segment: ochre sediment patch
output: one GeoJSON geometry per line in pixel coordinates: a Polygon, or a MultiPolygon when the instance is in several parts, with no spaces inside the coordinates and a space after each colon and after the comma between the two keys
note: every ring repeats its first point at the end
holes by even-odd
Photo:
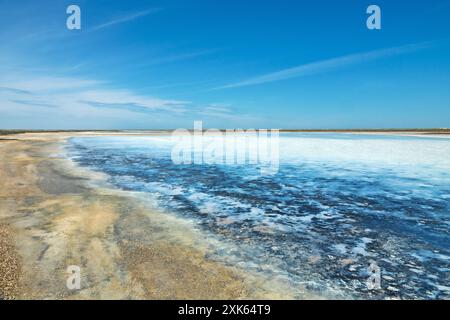
{"type": "Polygon", "coordinates": [[[133,279],[142,284],[146,296],[152,299],[189,299],[193,297],[200,299],[240,299],[250,296],[243,284],[244,280],[228,269],[213,262],[207,261],[200,252],[186,251],[183,247],[165,243],[159,243],[154,245],[145,246],[137,245],[127,245],[122,247],[124,261],[131,273],[133,279]]]}

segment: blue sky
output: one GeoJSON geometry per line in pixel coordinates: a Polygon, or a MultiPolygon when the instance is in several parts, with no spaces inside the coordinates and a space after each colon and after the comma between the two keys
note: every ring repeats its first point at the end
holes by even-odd
{"type": "Polygon", "coordinates": [[[450,0],[420,1],[362,1],[358,0],[274,1],[175,1],[29,0],[11,1],[0,0],[0,128],[61,129],[105,129],[192,128],[194,120],[202,120],[206,128],[372,128],[450,127],[450,0]],[[382,30],[366,29],[366,8],[372,4],[380,5],[382,12],[382,30]],[[69,31],[66,27],[66,9],[72,3],[81,7],[82,29],[69,31]]]}

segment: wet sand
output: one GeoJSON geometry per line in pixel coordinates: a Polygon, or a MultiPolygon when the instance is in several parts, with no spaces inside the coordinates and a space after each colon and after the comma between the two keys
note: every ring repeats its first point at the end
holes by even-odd
{"type": "Polygon", "coordinates": [[[187,222],[149,207],[146,203],[127,193],[102,186],[103,177],[76,167],[68,160],[61,156],[61,146],[68,137],[76,135],[87,135],[82,133],[27,133],[4,136],[0,142],[0,299],[252,299],[265,298],[269,299],[294,298],[293,291],[288,285],[277,279],[268,279],[234,267],[226,266],[209,258],[208,240],[187,222]],[[81,290],[69,290],[66,285],[68,276],[66,268],[72,265],[79,266],[81,271],[81,290]]]}

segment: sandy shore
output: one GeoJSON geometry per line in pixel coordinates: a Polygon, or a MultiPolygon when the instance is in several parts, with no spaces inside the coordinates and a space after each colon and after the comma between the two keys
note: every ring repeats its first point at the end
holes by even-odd
{"type": "Polygon", "coordinates": [[[29,133],[1,137],[0,150],[0,299],[194,299],[293,298],[292,292],[288,286],[277,279],[267,279],[209,259],[207,240],[187,222],[162,213],[127,193],[96,185],[96,181],[103,178],[77,168],[68,160],[61,156],[61,146],[68,137],[82,133],[29,133]],[[78,265],[81,271],[81,290],[69,290],[66,285],[67,277],[67,266],[78,265]]]}

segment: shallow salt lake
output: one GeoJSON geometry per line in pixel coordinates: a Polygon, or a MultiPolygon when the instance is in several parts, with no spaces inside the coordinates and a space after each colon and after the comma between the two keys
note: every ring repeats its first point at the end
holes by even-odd
{"type": "Polygon", "coordinates": [[[295,286],[333,298],[450,298],[450,138],[352,134],[314,133],[282,133],[279,139],[279,165],[275,174],[261,174],[261,166],[257,164],[174,164],[171,157],[174,143],[169,136],[80,137],[69,139],[67,154],[78,164],[107,174],[111,184],[120,189],[144,192],[161,208],[172,214],[195,221],[200,228],[231,245],[217,248],[213,258],[228,263],[283,278],[295,286]],[[369,264],[378,266],[381,273],[380,289],[369,290],[366,283],[370,275],[369,264]]]}

